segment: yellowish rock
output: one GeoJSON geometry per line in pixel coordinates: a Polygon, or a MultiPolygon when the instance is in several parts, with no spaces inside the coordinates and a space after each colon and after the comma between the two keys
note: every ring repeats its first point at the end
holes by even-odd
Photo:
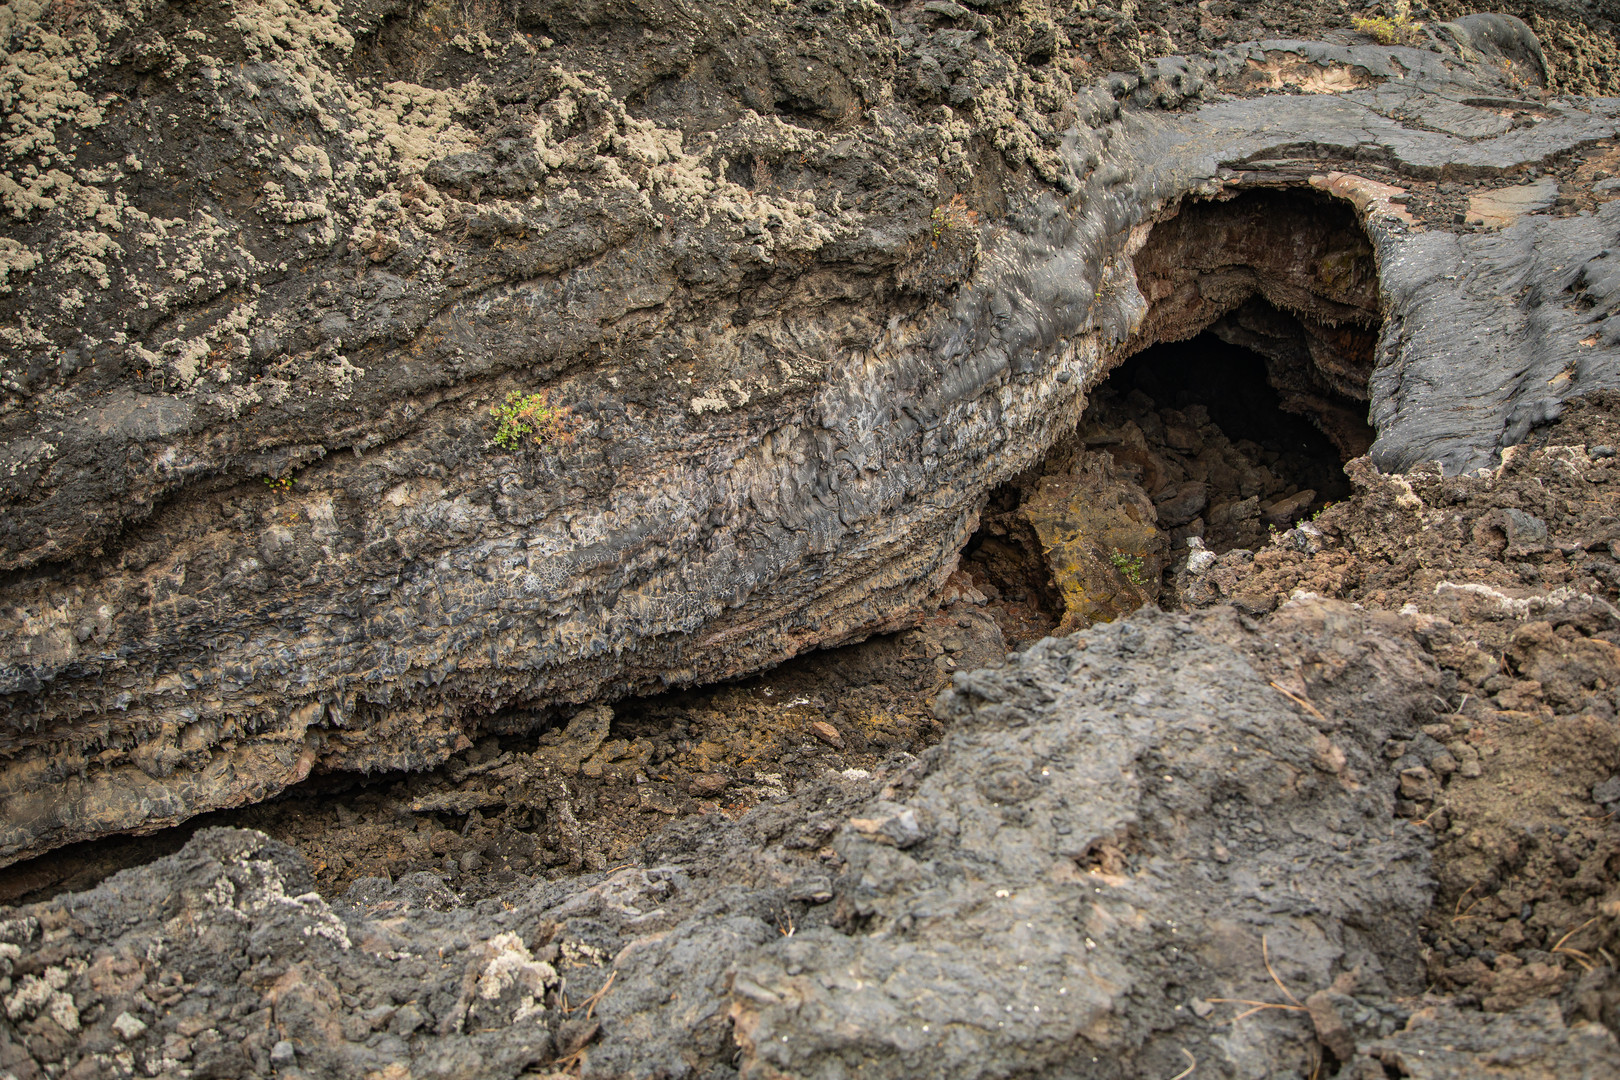
{"type": "Polygon", "coordinates": [[[1052,578],[1063,598],[1066,612],[1057,632],[1065,635],[1098,622],[1107,622],[1156,600],[1165,563],[1166,541],[1158,529],[1154,509],[1140,487],[1119,477],[1110,453],[1089,454],[1067,475],[1044,477],[1021,510],[1041,542],[1052,578]]]}

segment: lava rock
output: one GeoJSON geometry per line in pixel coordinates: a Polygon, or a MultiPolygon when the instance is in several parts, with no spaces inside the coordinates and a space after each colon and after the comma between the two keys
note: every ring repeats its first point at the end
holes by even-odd
{"type": "Polygon", "coordinates": [[[1161,528],[1173,528],[1185,525],[1197,518],[1208,506],[1208,485],[1199,481],[1186,481],[1155,496],[1153,500],[1158,516],[1158,523],[1161,528]]]}
{"type": "MultiPolygon", "coordinates": [[[[1036,18],[1010,5],[961,5],[969,16],[857,2],[774,6],[724,0],[667,19],[662,7],[544,4],[466,35],[366,4],[312,8],[291,35],[194,5],[143,9],[117,24],[32,15],[6,24],[14,52],[58,54],[72,84],[12,111],[31,126],[3,149],[8,188],[6,422],[0,441],[0,679],[8,753],[0,768],[0,861],[273,796],[314,773],[436,768],[492,714],[543,726],[563,707],[756,673],[800,651],[893,627],[931,596],[987,502],[1078,421],[1085,391],[1124,348],[1183,338],[1268,295],[1323,327],[1385,334],[1366,385],[1377,466],[1391,472],[1439,459],[1451,473],[1487,467],[1580,395],[1620,384],[1620,320],[1611,258],[1620,200],[1577,214],[1530,211],[1497,232],[1416,229],[1390,185],[1353,171],[1374,160],[1383,176],[1465,176],[1493,187],[1615,135],[1614,106],[1599,100],[1538,103],[1544,122],[1515,127],[1497,103],[1519,99],[1534,41],[1517,24],[1476,17],[1430,49],[1274,39],[1176,57],[1163,28],[1106,7],[1036,18]],[[1341,260],[1286,259],[1297,237],[1229,230],[1216,250],[1235,291],[1160,290],[1131,272],[1133,237],[1178,228],[1217,186],[1227,195],[1291,189],[1337,201],[1360,230],[1341,260]],[[500,441],[491,409],[544,392],[562,410],[550,443],[500,441]],[[143,110],[105,110],[93,102],[125,100],[138,71],[143,110]],[[1078,83],[1066,40],[1100,76],[1078,83]],[[295,144],[265,146],[263,131],[300,132],[295,144]]],[[[1121,545],[1122,565],[1077,558],[1071,584],[1107,584],[1106,613],[1154,599],[1165,551],[1121,545]]],[[[1318,375],[1359,389],[1366,372],[1330,360],[1318,375]]],[[[1271,610],[1278,598],[1237,591],[1247,611],[1271,610]]],[[[1325,334],[1306,353],[1336,354],[1325,334]]]]}

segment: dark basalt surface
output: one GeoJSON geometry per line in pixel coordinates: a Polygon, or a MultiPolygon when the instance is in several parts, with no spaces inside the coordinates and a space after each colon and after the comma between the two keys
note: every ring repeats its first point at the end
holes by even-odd
{"type": "Polygon", "coordinates": [[[1210,1076],[1308,1075],[1331,1046],[1342,1075],[1385,1075],[1380,1064],[1422,1060],[1407,1075],[1465,1076],[1508,1053],[1517,1075],[1599,1075],[1620,1066],[1620,1046],[1601,1024],[1565,1024],[1555,1006],[1463,1015],[1448,1006],[1418,1015],[1393,999],[1423,989],[1414,938],[1432,888],[1423,834],[1392,815],[1398,777],[1380,749],[1432,717],[1439,672],[1404,618],[1308,600],[1274,615],[1263,634],[1230,609],[1196,617],[1145,613],[1026,651],[1001,670],[960,674],[937,708],[952,730],[937,748],[879,771],[834,776],[732,823],[711,817],[671,828],[634,865],[518,891],[468,908],[433,875],[364,880],[331,904],[309,891],[308,870],[294,852],[254,832],[204,830],[178,854],[115,876],[93,891],[15,910],[0,927],[12,987],[0,1028],[5,1066],[37,1061],[92,1074],[512,1077],[580,1065],[584,1076],[1171,1076],[1189,1063],[1210,1076]],[[1315,705],[1303,710],[1275,687],[1296,678],[1315,705]],[[1227,1023],[1254,1003],[1274,1003],[1256,1020],[1227,1023]]]}
{"type": "MultiPolygon", "coordinates": [[[[1613,87],[1609,16],[1553,2],[1513,17],[1421,10],[1403,45],[1379,45],[1313,4],[1089,5],[639,0],[76,5],[23,0],[2,8],[0,180],[0,861],[266,799],[310,777],[443,768],[348,811],[333,843],[398,827],[411,873],[339,878],[263,832],[207,827],[174,854],[0,916],[0,1077],[938,1077],[1607,1076],[1620,1072],[1617,699],[1620,647],[1614,469],[1620,378],[1620,100],[1573,95],[1613,87]],[[1282,451],[1222,430],[1168,378],[1098,389],[1131,356],[1208,332],[1248,357],[1280,407],[1322,430],[1311,468],[1347,461],[1343,490],[1293,475],[1282,451]],[[693,704],[677,738],[617,727],[606,702],[760,672],[796,654],[914,626],[841,669],[842,729],[771,695],[693,704]],[[493,405],[538,390],[571,411],[572,439],[514,449],[494,445],[493,405]],[[1143,611],[1005,656],[1003,645],[1072,625],[1104,576],[1112,615],[1148,598],[1200,612],[1143,611]],[[1092,500],[1141,527],[1136,555],[1087,533],[1092,500]],[[866,738],[860,709],[904,684],[913,715],[866,738]],[[787,731],[855,758],[796,757],[785,782],[787,731]],[[614,807],[650,815],[606,843],[614,807]]],[[[799,686],[841,661],[829,653],[785,676],[799,686]]]]}

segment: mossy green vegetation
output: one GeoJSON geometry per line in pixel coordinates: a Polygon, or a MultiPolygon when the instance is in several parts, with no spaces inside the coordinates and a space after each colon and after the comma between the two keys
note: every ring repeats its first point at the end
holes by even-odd
{"type": "Polygon", "coordinates": [[[1403,12],[1394,16],[1356,16],[1352,18],[1352,25],[1354,29],[1369,36],[1382,45],[1406,44],[1414,40],[1420,33],[1419,24],[1410,15],[1403,12]]]}
{"type": "Polygon", "coordinates": [[[490,415],[497,420],[497,430],[490,443],[511,450],[517,450],[526,440],[539,447],[572,442],[575,419],[569,407],[551,405],[548,392],[544,391],[529,394],[513,391],[507,395],[504,403],[489,410],[490,415]]]}

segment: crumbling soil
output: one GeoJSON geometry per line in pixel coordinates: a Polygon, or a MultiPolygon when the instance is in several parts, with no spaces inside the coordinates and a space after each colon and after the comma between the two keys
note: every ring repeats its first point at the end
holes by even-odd
{"type": "Polygon", "coordinates": [[[1529,444],[1506,452],[1502,467],[1455,478],[1419,470],[1405,477],[1379,475],[1360,460],[1349,467],[1356,494],[1256,551],[1234,550],[1178,575],[1179,595],[1192,607],[1224,601],[1260,618],[1291,596],[1310,593],[1404,613],[1418,625],[1445,676],[1439,716],[1415,740],[1391,742],[1383,750],[1402,776],[1397,813],[1433,839],[1439,891],[1423,929],[1423,957],[1433,989],[1466,1006],[1501,1012],[1538,998],[1561,996],[1567,1012],[1616,1027],[1620,1019],[1620,986],[1613,977],[1620,924],[1620,779],[1620,733],[1615,692],[1620,685],[1620,562],[1620,467],[1615,463],[1620,421],[1613,395],[1596,395],[1570,410],[1529,444]]]}

